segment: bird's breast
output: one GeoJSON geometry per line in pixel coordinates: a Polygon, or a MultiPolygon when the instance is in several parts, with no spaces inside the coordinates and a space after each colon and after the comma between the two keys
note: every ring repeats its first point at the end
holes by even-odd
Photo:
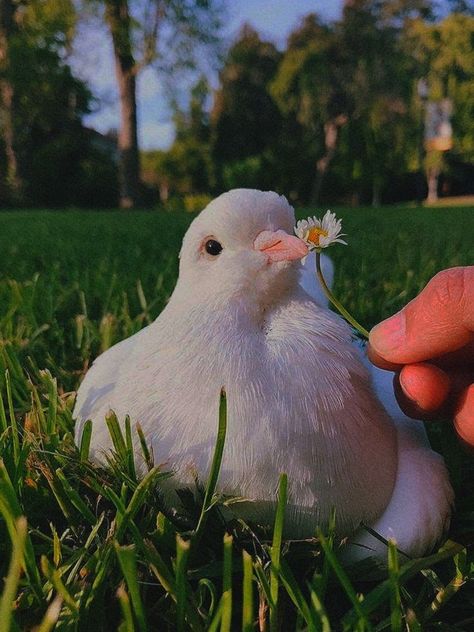
{"type": "Polygon", "coordinates": [[[301,535],[316,521],[324,522],[335,507],[341,528],[350,530],[362,521],[370,521],[386,506],[395,481],[397,454],[395,430],[370,388],[369,379],[344,329],[331,317],[302,314],[290,309],[284,318],[267,316],[266,327],[254,327],[243,332],[214,329],[214,336],[207,330],[190,342],[162,344],[156,361],[143,362],[137,369],[132,405],[153,446],[156,462],[166,463],[177,471],[176,482],[180,485],[191,484],[195,473],[205,481],[211,463],[217,431],[219,395],[222,386],[227,391],[228,413],[227,435],[220,477],[220,491],[252,499],[245,511],[262,520],[271,513],[280,473],[287,472],[289,479],[292,534],[301,535]]]}

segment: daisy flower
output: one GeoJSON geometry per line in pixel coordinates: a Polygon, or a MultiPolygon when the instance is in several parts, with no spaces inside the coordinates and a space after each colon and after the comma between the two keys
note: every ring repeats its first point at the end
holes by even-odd
{"type": "Polygon", "coordinates": [[[335,214],[328,210],[321,220],[315,217],[309,217],[305,220],[298,221],[295,228],[295,234],[304,241],[310,250],[320,250],[329,246],[334,243],[348,244],[339,237],[346,236],[341,233],[342,229],[342,223],[340,219],[337,219],[335,214]]]}
{"type": "Polygon", "coordinates": [[[314,216],[297,222],[294,231],[297,237],[301,239],[307,246],[309,250],[315,252],[315,256],[316,274],[320,285],[327,298],[347,321],[364,337],[368,339],[369,333],[346,309],[334,295],[326,283],[321,268],[321,250],[335,243],[348,244],[340,238],[346,235],[341,233],[342,229],[342,223],[340,219],[337,219],[335,214],[328,210],[321,220],[314,216]]]}

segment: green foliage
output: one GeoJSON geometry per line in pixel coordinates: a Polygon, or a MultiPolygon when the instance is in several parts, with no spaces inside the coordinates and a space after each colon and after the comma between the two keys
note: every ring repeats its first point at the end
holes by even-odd
{"type": "Polygon", "coordinates": [[[183,197],[183,205],[187,212],[197,213],[204,209],[212,200],[211,196],[204,194],[188,194],[183,197]]]}
{"type": "Polygon", "coordinates": [[[474,52],[472,44],[474,36],[474,16],[453,14],[436,24],[431,24],[418,20],[411,21],[404,33],[404,45],[419,65],[421,71],[428,81],[432,100],[440,100],[449,96],[453,103],[453,127],[455,147],[453,151],[467,162],[472,162],[474,158],[474,52]]]}
{"type": "MultiPolygon", "coordinates": [[[[444,15],[432,0],[356,0],[345,4],[340,21],[326,23],[316,14],[306,15],[290,34],[282,51],[246,24],[222,58],[219,34],[224,14],[220,0],[193,1],[165,0],[158,6],[154,0],[82,0],[33,0],[27,3],[7,0],[17,13],[6,53],[0,51],[0,82],[4,75],[13,87],[13,147],[19,169],[7,148],[8,124],[0,124],[4,142],[0,144],[1,202],[9,201],[5,191],[23,190],[25,203],[54,206],[82,205],[113,206],[118,198],[117,164],[121,159],[114,142],[83,128],[82,119],[95,105],[88,87],[72,74],[68,58],[77,22],[86,8],[97,7],[114,35],[115,53],[125,76],[152,64],[174,99],[176,138],[170,150],[142,153],[142,179],[150,187],[147,204],[158,198],[170,208],[175,197],[218,193],[227,188],[243,186],[276,189],[295,202],[377,203],[423,198],[423,170],[435,163],[442,169],[443,192],[458,195],[472,192],[474,149],[474,65],[472,44],[474,17],[463,0],[449,2],[453,12],[444,15]],[[430,100],[452,99],[454,148],[438,156],[423,156],[424,103],[416,91],[420,79],[427,80],[430,100]],[[210,56],[215,70],[220,65],[219,84],[212,96],[207,77],[210,56]],[[192,83],[189,99],[183,100],[182,87],[192,83]]],[[[137,135],[131,133],[132,152],[122,164],[122,194],[129,202],[139,200],[137,135]]],[[[127,83],[131,97],[134,81],[127,83]]]]}
{"type": "Polygon", "coordinates": [[[243,188],[265,188],[265,177],[264,158],[260,155],[255,156],[250,156],[237,161],[229,162],[223,165],[222,174],[222,181],[224,189],[243,188]]]}
{"type": "Polygon", "coordinates": [[[291,33],[282,53],[246,25],[228,51],[219,78],[210,117],[206,117],[206,102],[202,90],[194,91],[189,111],[177,113],[177,139],[171,150],[161,158],[154,171],[167,178],[167,192],[172,195],[208,190],[217,192],[236,186],[277,189],[293,200],[317,202],[321,198],[332,202],[350,199],[357,203],[423,198],[423,129],[424,105],[417,92],[418,80],[425,78],[430,86],[430,99],[451,98],[453,102],[454,149],[441,157],[446,187],[461,194],[472,191],[470,180],[474,132],[472,128],[473,114],[472,30],[474,18],[466,12],[449,14],[442,19],[436,16],[433,3],[427,0],[358,0],[345,5],[341,21],[326,24],[315,14],[308,14],[291,33]]]}
{"type": "MultiPolygon", "coordinates": [[[[227,424],[225,398],[221,399],[212,472],[204,494],[199,488],[186,500],[187,514],[171,514],[162,501],[161,487],[169,473],[155,465],[142,433],[138,443],[144,470],[138,475],[132,447],[133,431],[129,421],[107,418],[114,448],[105,467],[88,461],[90,429],[87,425],[80,447],[73,444],[72,396],[86,367],[100,351],[146,325],[161,311],[172,289],[177,273],[177,254],[182,236],[191,219],[189,213],[36,212],[3,213],[0,240],[0,506],[0,573],[5,580],[0,592],[0,629],[81,630],[245,630],[256,630],[258,618],[273,630],[402,630],[468,629],[474,613],[470,591],[474,577],[472,550],[472,460],[452,444],[452,429],[444,425],[429,426],[433,442],[446,456],[458,492],[457,511],[449,540],[437,554],[401,565],[392,546],[387,552],[388,572],[374,579],[372,567],[341,568],[337,555],[339,544],[333,527],[305,542],[289,542],[282,539],[286,500],[286,475],[281,477],[274,528],[270,531],[232,520],[232,505],[215,493],[227,424]]],[[[337,267],[335,294],[368,327],[412,298],[438,269],[473,262],[469,237],[474,228],[474,209],[393,209],[387,210],[340,210],[350,246],[332,250],[337,267]]]]}
{"type": "Polygon", "coordinates": [[[192,88],[189,111],[185,112],[177,109],[175,113],[176,137],[172,147],[167,151],[156,151],[142,152],[142,172],[145,182],[158,187],[161,201],[166,203],[170,195],[178,194],[187,197],[194,194],[205,194],[214,189],[214,166],[212,162],[210,142],[209,117],[206,108],[206,104],[209,98],[209,87],[206,79],[202,76],[192,88]]]}
{"type": "Polygon", "coordinates": [[[280,126],[281,117],[279,111],[267,89],[276,73],[280,57],[279,53],[274,45],[260,39],[258,33],[248,26],[244,26],[237,40],[229,49],[220,77],[220,88],[216,94],[211,115],[212,124],[211,129],[213,159],[216,165],[218,185],[222,186],[221,181],[221,171],[227,163],[243,160],[258,155],[270,146],[275,149],[280,126]]]}
{"type": "MultiPolygon", "coordinates": [[[[66,59],[66,50],[70,47],[75,25],[75,10],[70,0],[35,0],[26,6],[17,8],[17,28],[9,41],[8,51],[9,63],[7,77],[13,89],[14,99],[13,117],[14,145],[19,166],[19,174],[24,184],[23,189],[24,201],[41,205],[114,205],[117,193],[117,180],[109,149],[105,149],[96,142],[99,135],[85,129],[81,122],[83,116],[91,111],[92,95],[84,82],[74,77],[66,59]]],[[[0,205],[8,200],[0,198],[0,205]]],[[[0,121],[0,132],[3,136],[2,125],[0,121]]]]}

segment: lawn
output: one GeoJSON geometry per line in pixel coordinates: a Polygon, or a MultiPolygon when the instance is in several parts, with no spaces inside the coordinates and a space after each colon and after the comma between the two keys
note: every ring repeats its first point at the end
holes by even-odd
{"type": "MultiPolygon", "coordinates": [[[[144,480],[137,479],[128,447],[129,437],[118,434],[113,417],[108,420],[117,448],[106,469],[89,463],[87,441],[78,450],[71,439],[73,394],[89,364],[100,352],[154,320],[166,303],[176,280],[180,241],[193,216],[183,213],[70,211],[5,211],[0,213],[0,370],[2,394],[0,409],[0,572],[6,580],[0,604],[0,632],[41,625],[40,630],[128,630],[253,630],[258,616],[268,619],[268,630],[474,630],[474,556],[474,460],[457,445],[448,423],[430,424],[432,443],[445,455],[457,493],[457,509],[448,543],[435,555],[399,568],[393,558],[387,576],[374,581],[371,569],[342,570],[332,551],[339,544],[329,533],[305,542],[280,543],[278,523],[272,533],[234,523],[223,525],[218,503],[206,513],[205,527],[194,532],[202,503],[199,493],[186,499],[190,515],[179,517],[164,515],[159,483],[167,474],[152,466],[144,480]]],[[[336,270],[335,294],[367,328],[411,300],[437,271],[450,266],[473,264],[474,207],[440,208],[335,209],[342,218],[349,245],[332,249],[336,270]]],[[[282,478],[281,512],[284,498],[282,478]]]]}

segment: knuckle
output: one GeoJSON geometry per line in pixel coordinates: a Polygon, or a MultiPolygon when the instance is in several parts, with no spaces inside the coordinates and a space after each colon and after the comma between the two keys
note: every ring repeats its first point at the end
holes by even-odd
{"type": "Polygon", "coordinates": [[[448,306],[452,304],[460,304],[464,298],[466,285],[464,268],[452,268],[438,273],[431,281],[429,285],[436,303],[442,306],[448,306]]]}

